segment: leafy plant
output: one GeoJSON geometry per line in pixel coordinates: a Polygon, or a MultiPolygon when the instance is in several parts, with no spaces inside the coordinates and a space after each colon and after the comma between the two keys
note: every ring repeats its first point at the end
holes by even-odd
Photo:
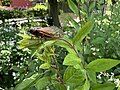
{"type": "MultiPolygon", "coordinates": [[[[113,19],[108,16],[104,16],[102,12],[104,11],[103,8],[100,15],[100,13],[96,14],[93,12],[97,9],[101,9],[101,6],[100,6],[103,1],[100,1],[100,2],[96,9],[96,4],[98,4],[98,2],[96,3],[91,1],[87,2],[87,0],[67,0],[70,8],[79,18],[80,22],[76,22],[72,17],[68,17],[68,21],[72,23],[74,31],[64,35],[64,36],[56,39],[40,37],[30,36],[27,31],[18,35],[23,38],[19,42],[19,47],[17,51],[14,51],[14,48],[9,50],[0,46],[4,49],[2,49],[0,54],[3,58],[0,60],[5,60],[5,58],[7,62],[0,64],[4,66],[3,67],[1,71],[5,73],[6,72],[7,72],[5,67],[6,67],[9,62],[9,57],[7,56],[13,56],[12,54],[16,55],[15,56],[11,58],[10,58],[13,62],[7,70],[13,70],[13,72],[17,72],[18,75],[15,84],[19,84],[13,89],[18,90],[44,90],[48,89],[53,90],[110,90],[117,89],[115,84],[111,81],[107,79],[103,76],[101,80],[98,77],[101,71],[102,73],[111,72],[110,69],[111,69],[120,63],[119,58],[119,53],[117,49],[119,48],[119,41],[120,40],[116,41],[113,39],[116,38],[120,39],[119,38],[119,32],[114,32],[119,26],[119,24],[114,17],[115,22],[109,22],[110,19],[113,19]],[[118,54],[112,55],[110,55],[112,54],[107,52],[115,49],[110,49],[110,47],[114,47],[117,52],[116,53],[118,54]],[[18,64],[15,63],[14,60],[20,60],[18,64]],[[107,30],[111,30],[110,28],[115,29],[111,32],[107,30]],[[83,6],[81,8],[80,6],[82,2],[83,6]],[[112,43],[115,41],[115,43],[116,44],[112,43]],[[118,47],[114,46],[115,45],[117,45],[118,47]],[[117,57],[118,58],[114,58],[112,57],[117,57]],[[19,65],[19,67],[17,66],[15,65],[19,65]],[[19,58],[17,57],[22,56],[19,58]],[[23,51],[20,50],[23,49],[23,51]],[[95,48],[96,51],[94,51],[95,48]]],[[[9,39],[6,34],[9,34],[5,32],[6,39],[6,40],[4,40],[3,33],[1,35],[3,38],[4,43],[8,38],[9,39]]],[[[117,13],[111,14],[115,17],[120,14],[117,13]]],[[[113,12],[115,11],[119,9],[114,9],[113,12]]],[[[12,47],[17,45],[18,44],[14,44],[12,47]]],[[[118,7],[117,8],[120,6],[117,3],[118,7]]],[[[1,38],[1,42],[2,44],[2,40],[1,38]]],[[[2,76],[4,75],[3,73],[2,76]]],[[[119,90],[119,86],[118,89],[119,90]]]]}
{"type": "MultiPolygon", "coordinates": [[[[47,73],[47,81],[45,82],[52,82],[50,83],[39,82],[39,84],[38,86],[37,81],[42,80],[40,79],[46,78],[46,74],[39,78],[34,78],[33,81],[29,82],[29,86],[24,83],[28,82],[27,79],[20,84],[18,86],[16,90],[21,90],[26,89],[32,87],[30,86],[34,86],[38,89],[42,87],[40,86],[39,85],[43,85],[44,87],[45,88],[54,88],[57,90],[67,90],[68,88],[71,90],[75,89],[76,90],[89,90],[92,88],[98,88],[99,86],[98,82],[96,78],[96,73],[108,70],[115,66],[119,64],[120,62],[119,60],[107,59],[102,58],[102,59],[93,60],[92,62],[88,63],[84,60],[84,56],[80,53],[82,53],[79,48],[79,44],[82,44],[83,39],[87,36],[92,29],[94,24],[93,21],[89,21],[85,23],[85,25],[80,29],[79,29],[75,36],[72,38],[71,39],[65,36],[64,37],[57,40],[44,41],[44,38],[41,38],[41,40],[37,38],[32,39],[30,36],[22,35],[23,39],[24,40],[20,41],[20,47],[21,45],[23,49],[24,48],[26,47],[33,50],[35,55],[40,59],[43,64],[39,66],[41,67],[40,68],[45,70],[45,72],[49,71],[49,76],[47,73]],[[63,74],[61,71],[62,71],[60,67],[58,61],[60,61],[56,59],[55,50],[56,49],[58,49],[54,47],[57,46],[55,45],[65,48],[68,52],[69,53],[65,56],[62,67],[67,66],[63,74]],[[61,89],[56,89],[57,86],[61,87],[61,89]],[[93,82],[96,86],[94,87],[92,86],[93,82]],[[23,85],[25,86],[21,86],[22,85],[23,85]],[[22,87],[22,89],[20,88],[22,87]],[[45,87],[44,85],[45,84],[45,87]]],[[[115,88],[115,86],[112,82],[112,87],[111,85],[109,86],[108,84],[108,88],[115,88]]],[[[39,71],[38,73],[37,71],[36,74],[40,75],[39,71]]],[[[31,79],[33,78],[31,77],[30,77],[31,79]]],[[[43,90],[43,89],[44,88],[40,89],[43,90]]],[[[100,87],[103,88],[105,87],[100,87]]]]}

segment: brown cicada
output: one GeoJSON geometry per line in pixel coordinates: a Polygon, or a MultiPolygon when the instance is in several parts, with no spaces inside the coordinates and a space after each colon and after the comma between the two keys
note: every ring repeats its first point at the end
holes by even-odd
{"type": "Polygon", "coordinates": [[[62,30],[54,26],[50,26],[52,27],[34,27],[29,30],[29,32],[33,35],[37,37],[43,38],[47,39],[45,38],[52,39],[57,39],[61,37],[63,35],[62,30]]]}

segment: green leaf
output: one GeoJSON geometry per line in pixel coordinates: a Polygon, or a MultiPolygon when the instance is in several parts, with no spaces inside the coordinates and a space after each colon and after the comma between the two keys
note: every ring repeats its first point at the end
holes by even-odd
{"type": "Polygon", "coordinates": [[[78,87],[74,90],[89,90],[90,88],[90,82],[86,79],[85,83],[84,84],[84,85],[78,87]]]}
{"type": "Polygon", "coordinates": [[[83,90],[89,90],[90,88],[90,82],[87,80],[86,79],[84,86],[83,85],[83,90]]]}
{"type": "Polygon", "coordinates": [[[21,68],[14,65],[15,66],[13,66],[10,68],[14,70],[15,71],[19,71],[17,72],[23,73],[24,72],[24,68],[21,68]]]}
{"type": "MultiPolygon", "coordinates": [[[[28,85],[29,87],[29,83],[30,84],[36,79],[29,79],[31,78],[24,80],[22,83],[17,86],[15,90],[24,90],[28,85]]],[[[28,86],[27,90],[29,88],[28,86]]]]}
{"type": "Polygon", "coordinates": [[[87,74],[90,80],[94,83],[96,83],[96,72],[95,72],[92,70],[87,69],[87,74]]]}
{"type": "Polygon", "coordinates": [[[44,90],[42,89],[46,88],[46,86],[51,82],[48,81],[48,77],[42,77],[44,78],[40,78],[36,83],[35,86],[37,89],[38,90],[44,90]]]}
{"type": "Polygon", "coordinates": [[[85,37],[86,36],[89,34],[93,27],[94,23],[91,21],[87,21],[89,22],[86,22],[84,26],[79,30],[78,31],[76,35],[74,36],[73,40],[73,44],[75,44],[79,42],[80,41],[81,42],[85,37]]]}
{"type": "Polygon", "coordinates": [[[114,90],[115,86],[115,84],[113,83],[106,83],[102,84],[97,84],[93,86],[91,90],[114,90]]]}
{"type": "Polygon", "coordinates": [[[111,69],[113,67],[120,63],[120,60],[108,59],[98,59],[96,60],[95,60],[91,62],[87,65],[87,68],[92,70],[96,72],[100,72],[111,69]]]}
{"type": "Polygon", "coordinates": [[[26,79],[21,82],[23,83],[18,84],[15,88],[15,90],[25,90],[30,88],[30,86],[32,86],[36,80],[35,76],[36,78],[36,74],[32,76],[31,77],[26,79]]]}
{"type": "Polygon", "coordinates": [[[18,34],[18,36],[20,36],[24,39],[32,39],[30,38],[32,37],[27,34],[18,34]]]}
{"type": "Polygon", "coordinates": [[[105,40],[106,39],[102,37],[98,37],[96,38],[91,42],[94,44],[98,44],[96,45],[100,44],[104,44],[105,40]]]}
{"type": "Polygon", "coordinates": [[[47,41],[41,45],[39,49],[42,49],[46,47],[50,46],[56,42],[56,40],[50,40],[52,41],[47,41]]]}
{"type": "Polygon", "coordinates": [[[45,63],[41,65],[40,68],[43,69],[49,69],[51,65],[49,63],[45,63]]]}
{"type": "Polygon", "coordinates": [[[27,48],[36,48],[34,47],[39,45],[40,47],[41,43],[39,39],[34,39],[36,40],[32,39],[22,39],[22,40],[18,42],[19,46],[20,49],[27,48]]]}
{"type": "Polygon", "coordinates": [[[74,69],[78,69],[83,70],[80,64],[78,64],[72,67],[76,68],[74,69]]]}
{"type": "Polygon", "coordinates": [[[38,52],[34,55],[36,55],[38,59],[42,61],[46,61],[43,56],[43,54],[39,54],[38,52]]]}
{"type": "Polygon", "coordinates": [[[71,48],[69,44],[62,40],[58,40],[55,44],[66,49],[69,53],[73,53],[74,52],[75,53],[73,49],[71,48]]]}
{"type": "Polygon", "coordinates": [[[55,90],[66,90],[65,86],[61,83],[57,82],[54,81],[53,85],[54,85],[55,90]]]}
{"type": "Polygon", "coordinates": [[[68,4],[70,8],[75,14],[79,15],[79,12],[77,7],[73,1],[71,0],[67,0],[68,2],[68,4]]]}
{"type": "Polygon", "coordinates": [[[91,2],[90,7],[89,5],[89,9],[90,13],[94,8],[95,6],[95,2],[91,2]]]}
{"type": "Polygon", "coordinates": [[[69,22],[70,20],[72,24],[75,29],[77,29],[81,26],[70,16],[68,18],[69,22]]]}
{"type": "Polygon", "coordinates": [[[83,76],[85,76],[83,72],[84,71],[78,70],[76,70],[76,69],[72,67],[69,67],[65,70],[63,78],[64,80],[67,84],[68,85],[80,85],[85,79],[85,77],[83,76]],[[77,82],[77,83],[76,84],[76,82],[77,82]]]}
{"type": "Polygon", "coordinates": [[[79,58],[77,58],[79,57],[75,54],[69,53],[71,54],[68,54],[65,58],[63,62],[63,66],[64,65],[76,66],[76,65],[81,63],[81,59],[79,58]]]}

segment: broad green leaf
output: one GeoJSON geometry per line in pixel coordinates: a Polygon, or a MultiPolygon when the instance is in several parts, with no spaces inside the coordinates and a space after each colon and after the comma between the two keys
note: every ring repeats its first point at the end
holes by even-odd
{"type": "Polygon", "coordinates": [[[96,83],[96,72],[95,72],[92,70],[87,69],[87,74],[90,80],[94,83],[96,83]]]}
{"type": "Polygon", "coordinates": [[[55,82],[53,83],[55,90],[66,90],[66,89],[64,85],[58,82],[53,81],[55,82]]]}
{"type": "Polygon", "coordinates": [[[65,39],[65,41],[64,41],[64,39],[63,40],[59,40],[55,44],[66,49],[69,53],[75,53],[75,52],[67,42],[69,42],[71,44],[71,41],[67,39],[67,40],[65,39]],[[67,41],[66,43],[65,41],[67,41]]]}
{"type": "Polygon", "coordinates": [[[63,78],[65,82],[66,82],[68,86],[71,85],[76,85],[74,86],[79,85],[85,80],[85,77],[83,76],[85,76],[83,72],[84,71],[78,70],[76,70],[76,69],[72,67],[69,67],[65,70],[63,78]],[[77,83],[76,84],[76,82],[77,82],[77,83]]]}
{"type": "Polygon", "coordinates": [[[38,89],[36,90],[41,90],[45,89],[48,84],[50,83],[48,79],[48,77],[44,77],[42,78],[41,78],[36,82],[35,87],[38,89]]]}
{"type": "Polygon", "coordinates": [[[41,45],[39,49],[42,49],[48,46],[50,46],[56,42],[56,40],[50,40],[52,41],[47,41],[41,45]]]}
{"type": "Polygon", "coordinates": [[[19,84],[15,87],[15,90],[26,90],[30,88],[30,86],[32,86],[36,80],[35,76],[36,78],[36,74],[32,76],[31,77],[24,80],[19,84]]]}
{"type": "Polygon", "coordinates": [[[41,43],[40,39],[36,38],[32,39],[31,36],[30,36],[26,34],[17,34],[23,38],[22,40],[18,42],[19,46],[20,49],[27,48],[33,48],[34,46],[34,49],[36,45],[37,46],[41,44],[41,43]]]}
{"type": "Polygon", "coordinates": [[[51,82],[48,81],[48,77],[45,77],[41,78],[36,82],[35,86],[37,89],[38,90],[42,90],[46,88],[46,86],[51,82]]]}
{"type": "Polygon", "coordinates": [[[64,73],[64,78],[63,76],[64,81],[68,81],[74,73],[76,70],[76,69],[70,66],[68,67],[67,68],[64,73]]]}
{"type": "Polygon", "coordinates": [[[77,7],[73,1],[71,0],[67,0],[68,4],[70,8],[75,14],[79,15],[79,12],[77,7]]]}
{"type": "Polygon", "coordinates": [[[49,63],[45,63],[41,65],[40,68],[43,69],[49,69],[51,65],[49,63]]]}
{"type": "Polygon", "coordinates": [[[84,26],[79,30],[78,31],[76,35],[74,36],[73,40],[73,44],[75,44],[82,41],[85,37],[86,36],[89,34],[93,27],[94,23],[91,21],[87,21],[89,22],[86,22],[84,26]]]}
{"type": "Polygon", "coordinates": [[[92,70],[96,72],[100,72],[111,69],[113,67],[120,63],[120,60],[108,59],[98,59],[96,60],[95,60],[91,62],[87,65],[87,68],[92,70]]]}
{"type": "Polygon", "coordinates": [[[71,54],[68,54],[65,58],[63,62],[63,65],[73,66],[77,66],[76,65],[81,63],[81,59],[75,54],[69,53],[71,54]]]}
{"type": "Polygon", "coordinates": [[[22,40],[18,42],[19,46],[19,48],[23,49],[24,48],[36,48],[34,47],[39,45],[40,47],[41,43],[40,40],[36,39],[37,40],[29,39],[22,39],[22,40]]]}
{"type": "Polygon", "coordinates": [[[90,83],[87,79],[84,84],[84,85],[78,87],[74,90],[89,90],[90,88],[90,83]]]}
{"type": "Polygon", "coordinates": [[[114,90],[115,86],[115,84],[113,83],[106,83],[102,84],[97,84],[93,86],[91,90],[114,90]]]}
{"type": "Polygon", "coordinates": [[[90,88],[90,82],[87,80],[86,79],[84,86],[83,85],[83,90],[89,90],[90,88]]]}
{"type": "Polygon", "coordinates": [[[82,70],[82,68],[80,64],[76,64],[78,65],[72,66],[76,69],[78,69],[82,70]]]}

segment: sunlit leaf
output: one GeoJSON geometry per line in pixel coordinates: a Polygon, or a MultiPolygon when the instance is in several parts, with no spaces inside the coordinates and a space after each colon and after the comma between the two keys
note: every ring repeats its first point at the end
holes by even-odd
{"type": "Polygon", "coordinates": [[[91,87],[93,88],[90,90],[114,90],[115,86],[115,84],[113,83],[108,82],[108,83],[101,84],[97,84],[91,87]]]}
{"type": "Polygon", "coordinates": [[[46,47],[50,46],[56,42],[56,40],[50,40],[52,41],[47,41],[42,44],[39,49],[42,49],[46,47]]]}
{"type": "Polygon", "coordinates": [[[65,58],[63,62],[63,65],[67,65],[74,66],[81,63],[81,59],[75,54],[69,53],[71,54],[68,54],[65,58]]]}
{"type": "Polygon", "coordinates": [[[87,21],[89,22],[85,23],[85,25],[79,30],[78,31],[76,35],[75,35],[73,39],[73,43],[75,44],[82,41],[85,37],[86,36],[89,34],[93,27],[94,23],[91,21],[87,21]]]}
{"type": "Polygon", "coordinates": [[[72,67],[69,67],[65,70],[63,78],[65,82],[69,85],[73,84],[78,85],[82,83],[85,79],[84,74],[81,70],[76,70],[76,69],[72,67]],[[77,83],[76,84],[76,82],[77,82],[77,83]]]}
{"type": "Polygon", "coordinates": [[[32,86],[37,79],[36,78],[37,74],[34,74],[34,75],[29,78],[28,78],[24,80],[19,84],[15,87],[15,90],[26,90],[30,88],[30,86],[32,86]]]}
{"type": "Polygon", "coordinates": [[[100,72],[111,69],[113,67],[119,64],[120,62],[120,60],[108,59],[99,59],[95,60],[91,62],[87,65],[87,68],[92,70],[96,72],[100,72]]]}
{"type": "Polygon", "coordinates": [[[69,53],[75,53],[75,51],[72,49],[69,43],[71,43],[68,39],[67,42],[65,42],[66,40],[64,41],[64,40],[58,40],[55,44],[58,46],[65,48],[69,53]],[[67,43],[67,42],[69,42],[67,43]]]}
{"type": "Polygon", "coordinates": [[[96,72],[95,72],[92,70],[87,69],[87,74],[91,82],[92,81],[94,83],[96,83],[96,72]]]}
{"type": "Polygon", "coordinates": [[[54,82],[53,84],[55,88],[55,90],[66,90],[66,86],[65,88],[64,84],[58,82],[54,82]]]}
{"type": "Polygon", "coordinates": [[[51,63],[45,63],[41,65],[40,68],[43,69],[49,69],[51,65],[49,64],[51,63]]]}
{"type": "Polygon", "coordinates": [[[75,90],[89,90],[90,88],[90,83],[87,79],[84,84],[82,86],[78,86],[75,90]]]}
{"type": "Polygon", "coordinates": [[[68,2],[68,4],[70,8],[74,13],[78,15],[79,13],[78,9],[74,2],[71,0],[67,0],[68,2]]]}
{"type": "Polygon", "coordinates": [[[46,88],[46,86],[51,82],[48,81],[48,77],[45,77],[41,78],[36,82],[35,86],[37,89],[38,90],[42,90],[46,88]]]}

